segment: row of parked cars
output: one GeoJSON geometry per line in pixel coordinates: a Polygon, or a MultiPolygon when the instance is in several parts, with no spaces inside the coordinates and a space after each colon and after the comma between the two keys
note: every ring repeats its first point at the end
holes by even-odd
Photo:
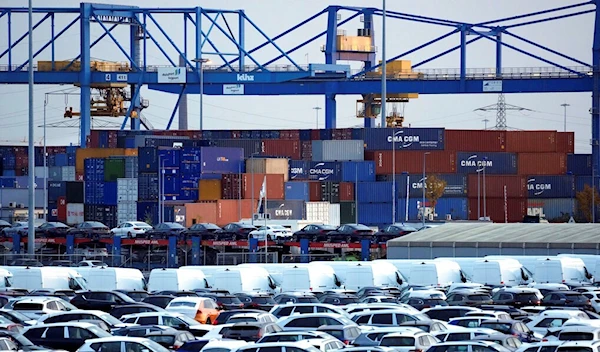
{"type": "Polygon", "coordinates": [[[598,289],[592,286],[573,287],[568,290],[548,290],[540,300],[540,290],[520,288],[497,288],[456,284],[444,291],[428,287],[412,286],[403,291],[386,287],[364,287],[357,291],[341,289],[320,292],[290,291],[273,295],[265,292],[230,292],[205,288],[183,291],[166,290],[154,292],[120,290],[112,291],[80,291],[44,289],[36,290],[5,289],[0,296],[0,351],[161,352],[173,351],[198,352],[385,352],[600,352],[600,316],[592,312],[593,307],[573,304],[589,293],[598,294],[598,289]],[[553,300],[557,291],[566,299],[553,300]]]}
{"type": "MultiPolygon", "coordinates": [[[[237,222],[227,224],[223,228],[211,223],[199,223],[187,228],[178,223],[172,222],[165,222],[152,226],[146,223],[138,221],[125,222],[112,229],[100,222],[94,221],[86,221],[73,227],[60,222],[44,222],[35,227],[36,236],[45,237],[63,237],[70,233],[76,237],[96,239],[107,238],[118,235],[122,238],[166,238],[174,235],[182,237],[200,235],[207,240],[246,240],[253,238],[260,240],[289,241],[298,241],[302,239],[307,239],[314,242],[358,242],[366,238],[379,244],[418,230],[402,224],[392,224],[376,232],[363,224],[345,224],[338,227],[329,225],[317,224],[308,225],[295,232],[281,225],[274,225],[256,226],[247,223],[237,222]]],[[[27,235],[28,229],[28,222],[16,222],[12,225],[4,221],[0,221],[0,236],[9,237],[14,234],[27,235]]]]}

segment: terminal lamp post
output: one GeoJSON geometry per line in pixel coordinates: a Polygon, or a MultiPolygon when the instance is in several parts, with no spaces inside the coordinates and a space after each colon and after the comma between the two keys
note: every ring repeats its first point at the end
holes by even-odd
{"type": "Polygon", "coordinates": [[[205,64],[209,64],[212,62],[208,59],[200,58],[196,58],[192,60],[192,61],[199,64],[198,70],[199,68],[200,82],[200,109],[199,120],[200,124],[199,126],[199,130],[203,130],[203,103],[204,87],[203,89],[204,81],[204,75],[203,73],[205,64]]]}

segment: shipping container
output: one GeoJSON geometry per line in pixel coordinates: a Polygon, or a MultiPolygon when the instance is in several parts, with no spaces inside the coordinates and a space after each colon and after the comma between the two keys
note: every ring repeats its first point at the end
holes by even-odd
{"type": "Polygon", "coordinates": [[[332,137],[331,135],[332,140],[350,140],[352,139],[353,129],[349,128],[345,128],[343,129],[333,129],[331,133],[332,133],[332,137]]]}
{"type": "Polygon", "coordinates": [[[312,151],[312,141],[308,140],[304,141],[301,141],[301,158],[302,160],[311,161],[313,156],[312,151]]]}
{"type": "Polygon", "coordinates": [[[97,158],[88,158],[90,159],[85,159],[84,164],[84,176],[87,181],[104,181],[104,177],[105,159],[97,158]]]}
{"type": "Polygon", "coordinates": [[[158,201],[159,195],[159,179],[158,174],[154,173],[152,174],[140,174],[138,180],[138,201],[158,201]]]}
{"type": "Polygon", "coordinates": [[[471,152],[458,152],[456,155],[456,173],[472,173],[483,172],[484,168],[486,174],[502,174],[506,175],[517,174],[518,161],[517,154],[511,153],[493,153],[471,152]]]}
{"type": "Polygon", "coordinates": [[[62,166],[61,169],[62,180],[65,181],[74,181],[76,180],[76,176],[75,167],[73,166],[62,166]]]}
{"type": "Polygon", "coordinates": [[[308,180],[308,170],[310,166],[310,162],[307,161],[291,160],[289,162],[289,167],[288,180],[308,180]]]}
{"type": "Polygon", "coordinates": [[[444,133],[444,128],[399,128],[395,129],[391,128],[367,128],[363,130],[365,151],[391,150],[394,145],[396,150],[445,150],[444,133]]]}
{"type": "MultiPolygon", "coordinates": [[[[592,177],[590,176],[579,176],[575,177],[575,192],[579,192],[583,191],[586,185],[590,187],[592,187],[592,177]]],[[[600,178],[596,175],[595,182],[595,188],[599,193],[600,191],[600,178]]]]}
{"type": "Polygon", "coordinates": [[[328,181],[333,182],[337,182],[342,181],[342,163],[338,162],[310,162],[308,165],[307,175],[309,180],[328,181]]]}
{"type": "Polygon", "coordinates": [[[309,189],[309,201],[312,202],[322,202],[322,191],[321,182],[317,181],[312,181],[308,183],[309,189]]]}
{"type": "Polygon", "coordinates": [[[356,223],[359,221],[358,220],[356,216],[356,204],[353,200],[352,202],[343,201],[339,203],[340,209],[340,223],[343,224],[352,223],[356,223]]]}
{"type": "Polygon", "coordinates": [[[69,182],[64,182],[65,186],[65,195],[67,203],[84,203],[84,183],[77,181],[67,181],[69,182]]]}
{"type": "Polygon", "coordinates": [[[324,201],[332,203],[340,203],[340,182],[321,182],[321,201],[324,201]]]}
{"type": "Polygon", "coordinates": [[[59,197],[57,201],[57,218],[59,222],[61,222],[66,223],[67,219],[67,208],[66,197],[59,197]]]}
{"type": "Polygon", "coordinates": [[[212,202],[188,203],[185,204],[185,211],[186,215],[185,220],[185,226],[190,228],[193,224],[200,223],[217,223],[217,201],[212,202]]]}
{"type": "Polygon", "coordinates": [[[257,155],[261,153],[261,140],[245,139],[218,139],[214,140],[210,140],[215,147],[217,147],[241,148],[243,150],[244,156],[246,159],[251,157],[253,154],[257,155]]]}
{"type": "Polygon", "coordinates": [[[201,148],[202,156],[202,173],[222,174],[225,173],[235,173],[243,171],[244,155],[243,149],[239,148],[207,147],[201,148]]]}
{"type": "MultiPolygon", "coordinates": [[[[366,159],[375,161],[375,169],[376,175],[388,175],[393,173],[392,155],[395,155],[395,162],[396,174],[402,174],[403,172],[412,173],[422,173],[423,167],[424,152],[418,151],[377,151],[365,153],[366,159]]],[[[431,151],[426,156],[426,173],[456,173],[456,154],[452,151],[431,151]]]]}
{"type": "Polygon", "coordinates": [[[301,200],[274,200],[272,201],[268,200],[266,205],[267,207],[266,211],[270,216],[271,219],[278,220],[301,220],[305,218],[305,202],[301,200]]]}
{"type": "Polygon", "coordinates": [[[359,203],[373,203],[390,202],[394,199],[393,182],[359,182],[357,185],[357,193],[356,198],[359,203]]]}
{"type": "Polygon", "coordinates": [[[242,219],[247,219],[252,218],[253,210],[256,210],[257,202],[255,199],[254,203],[248,199],[243,199],[241,200],[220,200],[216,202],[216,224],[222,227],[232,222],[236,222],[242,219]]]}
{"type": "MultiPolygon", "coordinates": [[[[442,197],[467,197],[467,175],[463,174],[430,174],[425,176],[428,177],[434,175],[439,179],[446,182],[446,186],[442,197]]],[[[405,196],[408,188],[409,196],[412,197],[417,197],[422,195],[423,187],[423,178],[422,174],[411,174],[409,175],[396,175],[396,182],[399,196],[405,196]]],[[[385,181],[392,182],[392,175],[381,175],[377,177],[377,181],[385,181]]]]}
{"type": "Polygon", "coordinates": [[[526,198],[528,193],[528,180],[525,176],[507,175],[486,175],[484,182],[483,175],[471,175],[468,176],[468,197],[473,198],[477,198],[479,194],[483,198],[484,188],[485,190],[486,197],[495,198],[504,198],[506,186],[506,197],[511,198],[526,198]]]}
{"type": "Polygon", "coordinates": [[[284,180],[287,182],[289,178],[289,160],[285,158],[251,158],[246,160],[246,164],[245,173],[280,174],[284,175],[284,180]]]}
{"type": "Polygon", "coordinates": [[[355,199],[355,183],[351,182],[342,182],[340,183],[339,184],[339,198],[340,202],[345,201],[354,201],[355,199]]]}
{"type": "Polygon", "coordinates": [[[285,182],[285,200],[300,200],[305,202],[310,201],[309,194],[309,182],[297,181],[285,182]]]}
{"type": "Polygon", "coordinates": [[[221,180],[198,180],[199,186],[198,192],[199,190],[198,200],[203,201],[215,201],[222,198],[222,191],[221,180]]]}
{"type": "MultiPolygon", "coordinates": [[[[155,225],[159,223],[159,207],[158,202],[137,202],[137,219],[141,221],[145,222],[151,225],[155,225]]],[[[174,210],[173,206],[167,205],[164,208],[163,218],[163,222],[174,222],[174,210]]],[[[115,214],[117,211],[115,208],[115,214]]]]}
{"type": "Polygon", "coordinates": [[[574,153],[575,136],[574,132],[557,132],[557,145],[556,152],[563,153],[574,153]]]}
{"type": "Polygon", "coordinates": [[[241,175],[237,174],[223,174],[221,182],[221,191],[220,191],[222,199],[242,199],[242,179],[241,175]]]}
{"type": "Polygon", "coordinates": [[[117,205],[117,222],[120,224],[125,222],[134,221],[138,221],[137,214],[137,202],[119,202],[117,205]]]}
{"type": "Polygon", "coordinates": [[[180,175],[176,174],[164,174],[163,179],[159,182],[163,183],[162,189],[162,193],[166,196],[179,196],[181,189],[181,179],[180,175]]]}
{"type": "MultiPolygon", "coordinates": [[[[79,148],[76,152],[76,173],[84,173],[84,160],[90,158],[106,158],[112,156],[138,156],[138,149],[109,148],[79,148]]],[[[151,170],[145,170],[148,171],[153,171],[151,170]]]]}
{"type": "Polygon", "coordinates": [[[116,206],[118,202],[117,197],[117,182],[105,182],[103,186],[104,187],[103,191],[101,204],[109,206],[116,206]]]}
{"type": "Polygon", "coordinates": [[[341,163],[341,169],[342,171],[341,180],[345,182],[370,182],[375,181],[375,163],[372,161],[346,161],[341,163]]]}
{"type": "Polygon", "coordinates": [[[540,153],[557,152],[557,131],[506,131],[506,152],[523,153],[540,153]]]}
{"type": "Polygon", "coordinates": [[[138,150],[138,167],[140,173],[154,173],[158,172],[158,149],[149,147],[139,147],[138,150]]]}
{"type": "Polygon", "coordinates": [[[592,154],[567,154],[567,172],[571,172],[573,175],[582,176],[592,176],[592,154]]]}
{"type": "Polygon", "coordinates": [[[574,197],[575,193],[575,177],[571,175],[545,176],[541,176],[531,176],[527,178],[528,198],[567,198],[574,197]]]}
{"type": "Polygon", "coordinates": [[[381,224],[392,223],[393,218],[392,203],[390,198],[390,202],[382,203],[358,203],[358,222],[365,225],[370,226],[381,224]]]}
{"type": "Polygon", "coordinates": [[[276,140],[269,139],[261,141],[261,155],[265,156],[276,157],[284,157],[292,159],[301,159],[301,142],[298,140],[276,140]]]}
{"type": "MultiPolygon", "coordinates": [[[[486,216],[490,218],[492,222],[505,223],[505,217],[508,222],[522,222],[527,212],[527,200],[524,198],[513,198],[509,199],[505,202],[503,198],[486,198],[485,202],[486,206],[486,216]]],[[[469,198],[469,220],[478,220],[478,198],[469,198]]],[[[482,197],[480,201],[480,217],[484,217],[484,201],[482,197]]]]}
{"type": "MultiPolygon", "coordinates": [[[[426,220],[468,220],[468,199],[463,197],[447,198],[441,197],[437,202],[434,209],[430,200],[425,200],[425,212],[426,220]]],[[[422,211],[421,208],[422,198],[414,198],[409,199],[408,210],[408,221],[415,221],[422,220],[421,215],[422,211]]],[[[407,208],[405,199],[399,199],[397,205],[397,221],[401,222],[406,221],[406,212],[407,208]]]]}
{"type": "Polygon", "coordinates": [[[575,217],[577,204],[575,199],[569,198],[550,198],[548,199],[528,199],[527,204],[527,215],[538,216],[544,217],[551,222],[567,222],[573,214],[575,217]]]}
{"type": "Polygon", "coordinates": [[[321,223],[336,226],[340,226],[340,217],[341,211],[340,204],[331,204],[327,202],[307,202],[305,205],[306,220],[316,223],[321,223]]]}
{"type": "Polygon", "coordinates": [[[111,158],[107,158],[104,162],[104,181],[109,182],[116,182],[120,178],[125,178],[125,163],[124,159],[111,158]]]}
{"type": "Polygon", "coordinates": [[[242,174],[242,183],[241,187],[242,191],[242,198],[247,199],[252,198],[252,194],[254,194],[254,199],[258,199],[263,185],[266,181],[266,199],[283,200],[285,196],[284,193],[284,179],[283,175],[271,174],[242,174]]]}
{"type": "Polygon", "coordinates": [[[492,130],[445,130],[445,149],[455,151],[466,151],[489,152],[506,152],[506,131],[492,130]]]}
{"type": "Polygon", "coordinates": [[[67,191],[67,183],[63,181],[48,181],[47,191],[48,193],[48,200],[53,201],[57,201],[58,197],[65,196],[67,191]]]}
{"type": "Polygon", "coordinates": [[[138,179],[126,178],[118,178],[117,181],[117,196],[118,204],[125,203],[133,202],[137,201],[138,197],[138,179]]]}
{"type": "Polygon", "coordinates": [[[63,181],[62,171],[62,167],[48,167],[48,180],[55,181],[63,181]]]}
{"type": "Polygon", "coordinates": [[[561,175],[566,174],[567,170],[566,154],[560,153],[520,153],[518,157],[518,173],[521,175],[561,175]]]}
{"type": "Polygon", "coordinates": [[[84,204],[80,203],[67,203],[66,208],[66,224],[71,225],[79,224],[80,223],[84,222],[84,204]]]}
{"type": "Polygon", "coordinates": [[[181,163],[181,148],[165,148],[158,150],[158,159],[159,163],[158,167],[162,169],[163,167],[168,169],[173,168],[179,168],[181,163]]]}
{"type": "Polygon", "coordinates": [[[321,140],[312,142],[312,160],[317,162],[330,161],[364,161],[364,141],[360,140],[321,140]]]}

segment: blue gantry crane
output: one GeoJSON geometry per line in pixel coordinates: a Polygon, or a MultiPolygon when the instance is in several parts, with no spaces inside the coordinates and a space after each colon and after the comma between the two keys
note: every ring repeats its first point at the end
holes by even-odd
{"type": "MultiPolygon", "coordinates": [[[[194,8],[148,8],[129,6],[82,3],[78,8],[35,8],[34,33],[49,32],[51,39],[36,48],[33,63],[14,60],[14,52],[27,38],[27,31],[15,32],[15,24],[27,22],[27,8],[0,8],[0,27],[9,39],[0,46],[0,83],[27,84],[27,68],[31,63],[35,67],[34,79],[36,84],[74,84],[81,87],[80,112],[65,111],[65,116],[81,115],[81,146],[89,133],[91,116],[95,113],[124,117],[122,128],[130,121],[133,129],[140,129],[139,111],[147,105],[140,95],[141,87],[179,95],[178,104],[183,94],[238,95],[321,95],[325,97],[325,128],[336,128],[336,95],[362,95],[356,116],[365,117],[365,127],[371,127],[381,105],[381,66],[376,57],[374,18],[383,14],[382,9],[342,6],[330,6],[274,36],[269,36],[241,10],[194,8]],[[317,34],[290,48],[283,48],[281,39],[324,17],[327,24],[317,34]],[[301,65],[292,58],[293,54],[317,40],[323,41],[324,62],[301,65]],[[92,49],[107,42],[121,55],[124,63],[102,62],[92,59],[92,49]],[[78,54],[69,60],[62,56],[66,33],[78,29],[80,39],[78,54]],[[361,70],[353,72],[349,66],[337,64],[339,60],[361,62],[361,70]],[[355,35],[347,35],[346,27],[361,20],[355,35]],[[156,57],[148,54],[149,49],[160,52],[162,63],[152,64],[156,57]],[[92,41],[92,29],[102,32],[92,41]],[[116,34],[121,28],[127,28],[128,35],[116,34]],[[100,99],[94,99],[93,90],[99,91],[100,99]],[[262,43],[248,47],[247,42],[262,43]],[[186,64],[179,68],[179,58],[186,64]]],[[[387,102],[404,101],[416,94],[591,92],[592,144],[594,172],[600,176],[600,16],[597,0],[593,0],[484,22],[472,23],[387,11],[388,19],[422,23],[447,28],[446,33],[385,60],[388,67],[433,44],[458,36],[460,43],[426,59],[395,71],[388,69],[387,102]],[[595,16],[591,64],[516,34],[516,28],[588,14],[595,16]],[[468,45],[481,40],[495,43],[495,69],[481,69],[466,67],[468,45]],[[502,58],[503,50],[512,50],[539,61],[544,67],[504,68],[502,58]],[[421,69],[428,63],[456,51],[461,55],[455,70],[421,69]],[[545,54],[536,54],[514,43],[524,44],[545,54]]],[[[174,108],[167,129],[175,116],[178,103],[174,108]]]]}

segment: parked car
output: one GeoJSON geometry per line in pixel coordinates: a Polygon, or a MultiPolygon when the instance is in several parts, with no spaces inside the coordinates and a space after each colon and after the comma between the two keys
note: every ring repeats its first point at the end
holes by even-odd
{"type": "Polygon", "coordinates": [[[81,256],[85,258],[93,258],[108,257],[108,251],[106,247],[97,246],[83,245],[75,248],[74,252],[76,253],[74,254],[81,256]]]}
{"type": "Polygon", "coordinates": [[[80,261],[77,265],[77,267],[107,267],[109,266],[105,263],[99,260],[82,260],[84,261],[80,261]]]}
{"type": "MultiPolygon", "coordinates": [[[[11,227],[5,227],[1,230],[4,236],[9,237],[15,234],[18,234],[22,236],[26,236],[28,232],[28,222],[24,221],[26,222],[18,221],[20,222],[14,222],[11,227]]],[[[34,226],[38,227],[39,226],[44,223],[37,221],[35,223],[34,221],[34,226]]]]}
{"type": "Polygon", "coordinates": [[[137,302],[140,302],[145,298],[149,296],[149,293],[145,291],[131,290],[117,290],[115,291],[121,292],[125,294],[137,302]]]}
{"type": "Polygon", "coordinates": [[[536,306],[540,305],[540,299],[533,290],[529,289],[521,288],[503,288],[494,293],[492,297],[494,304],[503,305],[510,305],[516,307],[532,306],[536,306]]]}
{"type": "Polygon", "coordinates": [[[42,267],[43,265],[42,263],[34,259],[30,258],[18,258],[10,262],[9,266],[21,266],[38,267],[42,267]]]}
{"type": "Polygon", "coordinates": [[[215,232],[222,229],[220,227],[214,224],[210,223],[198,223],[194,224],[185,231],[185,235],[190,236],[202,236],[202,240],[217,240],[215,232]]]}
{"type": "Polygon", "coordinates": [[[94,321],[99,321],[104,324],[110,329],[120,328],[124,326],[120,321],[111,315],[105,312],[92,310],[72,310],[70,311],[53,313],[44,315],[38,320],[38,324],[42,324],[61,323],[68,322],[85,321],[89,322],[94,321]]]}
{"type": "Polygon", "coordinates": [[[135,304],[122,305],[114,306],[109,312],[111,315],[118,319],[125,315],[148,312],[156,312],[165,311],[161,308],[150,304],[139,302],[135,304]]]}
{"type": "Polygon", "coordinates": [[[356,295],[338,294],[325,294],[325,295],[320,296],[319,301],[323,303],[335,305],[345,305],[350,304],[359,303],[359,299],[356,295]]]}
{"type": "Polygon", "coordinates": [[[575,307],[584,309],[589,310],[593,310],[591,303],[589,298],[584,296],[582,293],[574,291],[552,291],[545,295],[541,302],[542,305],[547,306],[564,306],[575,307]]]}
{"type": "Polygon", "coordinates": [[[481,328],[485,328],[492,329],[504,334],[512,335],[518,338],[523,342],[539,342],[541,339],[536,338],[533,331],[528,328],[523,322],[512,320],[502,320],[495,319],[491,320],[483,321],[480,325],[481,328]]]}
{"type": "Polygon", "coordinates": [[[269,240],[281,241],[290,240],[293,234],[291,230],[281,225],[265,225],[267,226],[262,226],[257,229],[250,232],[247,238],[254,238],[260,241],[269,240]]]}
{"type": "Polygon", "coordinates": [[[263,313],[265,312],[261,310],[251,309],[247,309],[242,309],[224,310],[219,313],[219,314],[216,318],[216,320],[213,320],[212,325],[219,325],[226,324],[227,320],[231,317],[237,314],[256,313],[263,313]]]}
{"type": "Polygon", "coordinates": [[[247,322],[270,323],[276,323],[278,318],[271,314],[266,312],[260,313],[239,313],[231,316],[227,319],[226,323],[228,324],[232,323],[247,322]]]}
{"type": "Polygon", "coordinates": [[[473,338],[472,341],[477,341],[482,340],[496,343],[506,348],[511,351],[516,351],[523,343],[517,338],[511,335],[503,334],[492,334],[490,335],[481,335],[473,338]]]}
{"type": "Polygon", "coordinates": [[[178,223],[170,222],[164,222],[156,225],[152,229],[145,231],[145,237],[154,239],[161,238],[165,239],[171,236],[180,236],[183,232],[187,230],[185,227],[178,223]]]}
{"type": "Polygon", "coordinates": [[[0,220],[0,233],[2,233],[2,230],[6,228],[10,228],[12,226],[9,222],[2,220],[0,220]]]}
{"type": "Polygon", "coordinates": [[[321,240],[327,234],[332,231],[336,231],[337,227],[332,225],[324,225],[312,224],[306,226],[299,230],[293,233],[293,241],[297,242],[303,239],[307,239],[314,242],[318,242],[320,238],[321,240]]]}
{"type": "Polygon", "coordinates": [[[196,339],[194,335],[187,331],[167,330],[169,331],[156,331],[148,333],[145,337],[160,344],[161,345],[171,350],[178,350],[182,345],[188,341],[196,339]]]}
{"type": "Polygon", "coordinates": [[[446,302],[451,306],[478,306],[482,304],[493,304],[492,298],[488,294],[482,293],[479,291],[470,290],[470,291],[465,290],[463,291],[453,291],[447,295],[446,302]]]}
{"type": "Polygon", "coordinates": [[[406,235],[413,232],[415,232],[418,230],[416,228],[402,224],[392,224],[385,227],[375,233],[375,243],[385,243],[390,240],[399,237],[406,235]]]}
{"type": "Polygon", "coordinates": [[[234,241],[242,239],[247,239],[250,232],[256,230],[256,227],[250,224],[242,223],[238,222],[234,222],[228,224],[221,229],[214,232],[218,240],[230,240],[234,241]]]}
{"type": "Polygon", "coordinates": [[[121,321],[127,324],[152,325],[159,325],[171,327],[180,330],[185,330],[190,332],[197,337],[203,337],[208,331],[212,329],[211,325],[202,324],[190,317],[184,314],[173,312],[163,311],[165,312],[156,312],[140,313],[122,316],[121,321]]]}
{"type": "Polygon", "coordinates": [[[320,303],[316,296],[314,294],[305,292],[288,292],[275,295],[273,298],[277,304],[294,303],[320,303]]]}
{"type": "Polygon", "coordinates": [[[45,222],[36,228],[35,232],[36,236],[49,237],[61,237],[65,236],[72,229],[63,223],[59,222],[45,222]]]}
{"type": "Polygon", "coordinates": [[[215,301],[208,297],[178,297],[170,301],[165,310],[169,312],[175,312],[183,314],[203,324],[212,324],[216,319],[219,314],[219,307],[215,301]]]}
{"type": "Polygon", "coordinates": [[[341,341],[345,344],[348,345],[358,337],[362,333],[359,327],[355,325],[325,325],[327,326],[322,326],[317,329],[317,331],[324,332],[336,338],[341,341]]]}
{"type": "Polygon", "coordinates": [[[270,295],[261,293],[236,293],[235,296],[244,304],[244,308],[257,309],[266,311],[270,311],[276,304],[275,300],[270,295]]]}
{"type": "Polygon", "coordinates": [[[236,323],[229,327],[225,329],[222,333],[222,337],[225,339],[231,339],[242,340],[250,342],[254,342],[261,338],[264,335],[270,333],[276,333],[282,331],[282,329],[278,324],[272,323],[244,322],[236,323]]]}
{"type": "Polygon", "coordinates": [[[79,224],[69,230],[69,234],[72,234],[76,237],[95,239],[105,238],[109,238],[111,233],[109,227],[104,224],[100,222],[94,221],[86,221],[79,224]]]}
{"type": "Polygon", "coordinates": [[[123,238],[130,238],[145,237],[146,232],[152,229],[153,227],[144,222],[134,221],[126,222],[120,224],[115,228],[111,229],[111,233],[116,236],[123,238]]]}
{"type": "Polygon", "coordinates": [[[50,348],[66,350],[72,352],[76,351],[80,347],[88,340],[103,337],[110,337],[111,335],[107,332],[90,323],[76,322],[66,322],[68,323],[41,324],[29,327],[24,330],[23,335],[33,343],[38,345],[42,345],[50,348]]]}
{"type": "Polygon", "coordinates": [[[155,331],[178,331],[171,327],[164,326],[158,325],[133,325],[117,329],[112,332],[114,336],[119,336],[140,337],[144,337],[148,334],[155,331]]]}
{"type": "Polygon", "coordinates": [[[345,243],[359,242],[365,239],[372,241],[373,239],[373,232],[370,228],[365,225],[361,224],[346,224],[339,227],[335,230],[328,233],[324,237],[326,242],[347,242],[345,243]]]}
{"type": "Polygon", "coordinates": [[[151,304],[159,307],[164,309],[168,305],[171,300],[172,300],[177,297],[173,295],[151,295],[141,300],[143,301],[140,302],[151,304]]]}
{"type": "Polygon", "coordinates": [[[135,304],[139,303],[135,301],[128,296],[120,292],[114,291],[87,291],[78,293],[70,302],[79,309],[84,309],[99,310],[109,312],[116,306],[123,305],[135,304]]]}
{"type": "Polygon", "coordinates": [[[216,302],[217,306],[221,309],[225,310],[234,309],[240,309],[244,308],[244,304],[234,295],[227,295],[221,294],[207,293],[199,292],[198,296],[211,298],[212,300],[216,302]]]}
{"type": "Polygon", "coordinates": [[[169,350],[157,343],[146,338],[118,336],[111,337],[92,339],[87,340],[84,345],[79,348],[78,352],[87,352],[110,351],[116,352],[125,351],[131,351],[164,352],[169,352],[169,350]]]}

